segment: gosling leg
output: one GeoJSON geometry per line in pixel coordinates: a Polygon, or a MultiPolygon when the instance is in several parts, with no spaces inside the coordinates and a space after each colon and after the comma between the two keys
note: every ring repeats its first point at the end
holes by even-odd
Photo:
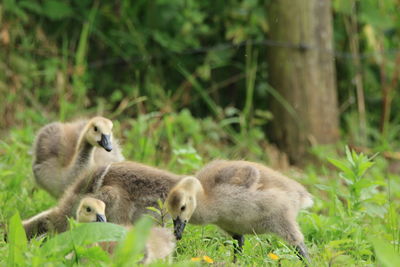
{"type": "Polygon", "coordinates": [[[237,234],[233,234],[232,237],[233,239],[237,240],[237,245],[235,241],[234,244],[234,257],[233,262],[235,263],[237,259],[237,255],[238,253],[242,253],[243,249],[244,240],[244,236],[242,235],[237,234]]]}
{"type": "Polygon", "coordinates": [[[297,223],[294,218],[291,218],[287,216],[278,216],[279,220],[275,220],[271,228],[271,232],[272,232],[280,236],[284,239],[295,248],[296,254],[301,261],[307,266],[309,262],[311,262],[308,254],[307,249],[304,243],[304,238],[297,223]]]}
{"type": "Polygon", "coordinates": [[[308,261],[309,262],[310,262],[310,258],[308,253],[306,245],[305,246],[304,242],[302,242],[295,246],[296,254],[305,264],[306,266],[308,261]]]}

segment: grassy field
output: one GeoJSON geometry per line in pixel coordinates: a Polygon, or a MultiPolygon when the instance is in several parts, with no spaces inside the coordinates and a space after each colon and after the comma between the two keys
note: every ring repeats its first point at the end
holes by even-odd
{"type": "MultiPolygon", "coordinates": [[[[341,148],[341,153],[335,153],[333,149],[319,148],[313,152],[320,158],[320,163],[307,166],[304,170],[290,169],[284,172],[307,187],[314,197],[315,203],[311,209],[301,212],[298,219],[305,237],[312,260],[311,266],[400,266],[400,216],[400,176],[386,172],[389,163],[379,154],[371,159],[341,148]]],[[[122,244],[120,249],[112,258],[98,247],[88,248],[86,243],[100,239],[99,232],[108,232],[113,238],[122,239],[123,229],[113,225],[88,225],[94,229],[89,230],[73,223],[71,233],[49,237],[46,242],[38,241],[26,243],[17,212],[22,219],[27,218],[54,205],[56,201],[43,190],[36,187],[33,181],[31,166],[32,156],[30,151],[35,132],[41,125],[37,123],[27,123],[24,127],[10,129],[8,136],[0,142],[0,219],[2,226],[7,225],[11,231],[8,244],[3,241],[4,228],[0,227],[0,266],[130,266],[141,257],[140,246],[143,242],[148,224],[142,220],[122,244]],[[71,234],[79,235],[83,231],[94,233],[86,239],[71,244],[71,234]],[[68,259],[64,256],[75,250],[75,257],[68,259]],[[97,227],[110,227],[105,229],[97,227]]],[[[129,159],[165,168],[178,173],[191,173],[213,158],[243,158],[266,163],[268,159],[262,144],[262,135],[256,131],[239,134],[235,136],[239,143],[228,142],[221,127],[211,120],[198,120],[184,112],[160,119],[153,113],[115,125],[117,134],[122,137],[125,156],[129,159]]],[[[189,225],[170,262],[156,262],[155,266],[173,265],[182,266],[207,264],[222,265],[232,265],[232,239],[213,226],[198,227],[189,225]]],[[[247,236],[243,254],[239,256],[237,264],[245,266],[302,266],[290,247],[279,238],[269,235],[257,236],[247,236]]]]}

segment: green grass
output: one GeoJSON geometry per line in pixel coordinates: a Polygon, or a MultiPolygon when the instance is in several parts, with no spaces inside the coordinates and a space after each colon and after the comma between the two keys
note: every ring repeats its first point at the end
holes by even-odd
{"type": "MultiPolygon", "coordinates": [[[[289,170],[287,174],[305,185],[314,196],[315,204],[310,210],[302,211],[298,219],[305,237],[314,266],[400,266],[399,256],[400,244],[399,216],[400,206],[400,176],[387,173],[388,162],[379,155],[372,159],[349,151],[342,156],[326,152],[322,153],[321,164],[307,166],[304,172],[289,170]]],[[[140,245],[145,238],[141,231],[147,227],[145,223],[137,226],[137,230],[130,233],[118,252],[113,258],[96,247],[88,247],[87,242],[103,240],[94,229],[86,239],[69,245],[68,237],[89,231],[81,226],[73,226],[71,232],[61,235],[51,236],[47,242],[37,241],[26,243],[21,233],[22,229],[17,212],[22,219],[27,218],[54,205],[56,201],[44,191],[36,187],[33,181],[31,166],[31,146],[35,132],[41,125],[33,123],[20,128],[10,129],[8,136],[0,142],[0,218],[0,223],[10,228],[9,243],[3,241],[4,228],[0,226],[0,266],[96,266],[123,266],[133,262],[141,257],[140,245]],[[76,254],[72,259],[65,258],[72,250],[76,254]]],[[[243,144],[236,144],[219,123],[207,118],[202,120],[193,118],[187,110],[180,113],[164,115],[152,114],[143,115],[116,125],[116,132],[121,136],[125,156],[130,159],[162,167],[178,173],[191,173],[213,158],[244,158],[267,163],[268,155],[263,155],[262,137],[254,138],[257,134],[235,135],[243,144]]],[[[176,266],[201,265],[205,262],[191,262],[191,258],[207,256],[213,259],[216,265],[231,265],[232,253],[232,239],[216,227],[211,225],[202,227],[189,225],[170,262],[155,263],[155,267],[170,264],[176,266]]],[[[279,238],[271,235],[246,236],[244,252],[238,259],[238,264],[245,266],[302,266],[290,247],[279,238]],[[274,260],[268,257],[269,253],[276,254],[280,260],[274,260]]],[[[124,240],[123,235],[113,236],[117,240],[124,240]]],[[[99,227],[94,224],[85,227],[99,227]]]]}

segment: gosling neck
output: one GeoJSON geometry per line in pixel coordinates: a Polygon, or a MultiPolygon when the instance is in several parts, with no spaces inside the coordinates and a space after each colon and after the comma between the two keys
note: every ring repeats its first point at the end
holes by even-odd
{"type": "Polygon", "coordinates": [[[215,220],[216,216],[214,214],[213,209],[208,206],[209,201],[203,187],[199,181],[197,179],[198,183],[198,186],[194,187],[192,192],[195,197],[196,201],[196,207],[190,219],[190,222],[194,224],[204,224],[211,223],[215,220]]]}
{"type": "Polygon", "coordinates": [[[85,166],[86,166],[92,163],[94,150],[94,146],[88,142],[86,138],[85,137],[87,131],[87,127],[82,133],[78,141],[76,151],[75,158],[73,162],[74,166],[78,167],[85,166]]]}

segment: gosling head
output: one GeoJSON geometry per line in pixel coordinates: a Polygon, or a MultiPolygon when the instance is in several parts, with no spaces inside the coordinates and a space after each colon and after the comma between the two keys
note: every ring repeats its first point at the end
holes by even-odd
{"type": "Polygon", "coordinates": [[[88,122],[85,135],[86,140],[93,146],[103,147],[106,151],[110,152],[112,149],[112,132],[113,124],[110,120],[103,117],[94,117],[88,122]]]}
{"type": "Polygon", "coordinates": [[[174,228],[174,233],[177,240],[180,240],[187,222],[189,221],[193,214],[197,206],[197,194],[199,190],[203,191],[202,186],[197,178],[189,176],[184,178],[172,189],[167,198],[166,201],[167,208],[173,220],[174,228]]]}
{"type": "Polygon", "coordinates": [[[78,222],[106,222],[105,209],[105,203],[102,201],[98,199],[90,197],[86,197],[82,199],[80,203],[77,211],[76,218],[78,222]]]}

